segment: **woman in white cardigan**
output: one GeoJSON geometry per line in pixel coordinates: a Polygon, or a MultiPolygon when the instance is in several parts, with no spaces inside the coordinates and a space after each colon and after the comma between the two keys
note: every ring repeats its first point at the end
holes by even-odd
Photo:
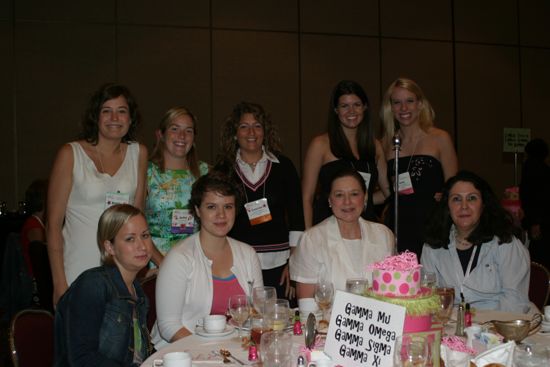
{"type": "Polygon", "coordinates": [[[307,230],[303,235],[299,245],[290,259],[290,269],[291,279],[297,282],[297,298],[311,298],[314,294],[314,289],[322,268],[324,278],[332,281],[336,290],[345,290],[346,278],[370,277],[367,266],[392,254],[394,247],[394,237],[391,231],[385,226],[381,224],[367,221],[360,217],[366,203],[366,186],[364,180],[356,171],[349,169],[344,169],[334,175],[330,187],[329,202],[333,215],[317,225],[307,230]]]}
{"type": "Polygon", "coordinates": [[[224,176],[218,173],[209,173],[196,181],[192,189],[190,203],[195,216],[201,227],[199,232],[176,245],[166,256],[160,268],[156,285],[157,320],[153,329],[152,338],[157,350],[170,343],[194,333],[198,320],[210,314],[224,314],[227,308],[228,298],[235,294],[249,294],[251,288],[263,285],[260,263],[254,249],[246,244],[226,236],[233,224],[240,201],[238,189],[224,176]]]}

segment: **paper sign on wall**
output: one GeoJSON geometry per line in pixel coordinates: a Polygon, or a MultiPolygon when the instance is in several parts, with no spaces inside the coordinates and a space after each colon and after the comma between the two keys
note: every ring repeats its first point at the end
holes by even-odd
{"type": "Polygon", "coordinates": [[[503,152],[512,152],[510,153],[518,152],[520,153],[524,151],[525,146],[530,140],[530,135],[531,131],[527,128],[504,128],[503,133],[503,152]]]}
{"type": "Polygon", "coordinates": [[[393,367],[393,353],[396,337],[402,335],[406,309],[403,307],[337,290],[334,302],[324,350],[331,358],[335,362],[344,366],[358,366],[393,367]]]}

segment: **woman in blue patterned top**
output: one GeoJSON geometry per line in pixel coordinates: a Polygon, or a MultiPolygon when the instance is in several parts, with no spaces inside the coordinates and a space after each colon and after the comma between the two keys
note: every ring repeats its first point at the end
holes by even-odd
{"type": "Polygon", "coordinates": [[[147,176],[147,196],[145,213],[154,243],[161,253],[166,254],[176,242],[183,239],[197,231],[196,223],[189,209],[188,203],[190,196],[192,184],[201,176],[207,173],[208,165],[204,162],[198,160],[194,140],[197,133],[197,120],[194,114],[185,107],[174,107],[167,111],[160,123],[157,132],[157,142],[148,165],[147,176]]]}

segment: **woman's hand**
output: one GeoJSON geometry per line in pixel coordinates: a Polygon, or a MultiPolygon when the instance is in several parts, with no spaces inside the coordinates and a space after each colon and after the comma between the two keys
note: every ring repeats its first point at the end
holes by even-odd
{"type": "Polygon", "coordinates": [[[292,286],[289,273],[289,265],[287,264],[284,268],[282,272],[279,285],[281,285],[285,284],[285,297],[290,300],[290,299],[294,299],[296,295],[296,292],[295,287],[292,286]]]}

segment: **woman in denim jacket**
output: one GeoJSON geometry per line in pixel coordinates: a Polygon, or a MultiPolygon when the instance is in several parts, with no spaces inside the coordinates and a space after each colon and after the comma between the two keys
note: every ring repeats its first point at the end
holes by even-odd
{"type": "Polygon", "coordinates": [[[100,217],[97,236],[103,265],[86,271],[80,275],[63,296],[57,306],[55,321],[55,366],[139,366],[151,352],[150,339],[146,324],[148,301],[136,277],[137,273],[147,264],[151,257],[153,245],[145,219],[140,210],[127,204],[111,206],[100,217]]]}

